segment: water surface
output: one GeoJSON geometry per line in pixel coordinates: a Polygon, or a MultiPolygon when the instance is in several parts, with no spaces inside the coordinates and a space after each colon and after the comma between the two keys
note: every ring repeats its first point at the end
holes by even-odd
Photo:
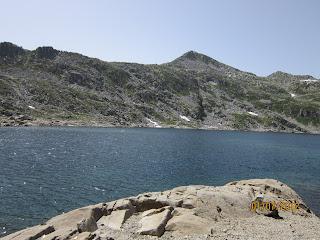
{"type": "Polygon", "coordinates": [[[274,178],[284,182],[295,189],[304,199],[314,212],[320,214],[320,135],[240,132],[192,130],[158,129],[80,128],[35,128],[0,128],[0,233],[4,235],[23,228],[40,223],[53,216],[72,209],[91,204],[137,194],[142,192],[166,190],[176,186],[193,184],[214,185],[221,185],[234,180],[254,178],[274,178]]]}

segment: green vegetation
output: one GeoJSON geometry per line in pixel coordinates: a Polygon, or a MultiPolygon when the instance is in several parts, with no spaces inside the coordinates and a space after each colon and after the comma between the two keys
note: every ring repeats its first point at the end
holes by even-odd
{"type": "Polygon", "coordinates": [[[237,129],[241,129],[242,130],[247,129],[251,126],[249,125],[255,125],[257,123],[258,119],[258,117],[257,116],[253,116],[247,113],[235,113],[233,114],[234,118],[233,127],[237,129]]]}
{"type": "Polygon", "coordinates": [[[318,126],[320,123],[320,106],[319,102],[318,102],[307,100],[297,99],[299,100],[293,99],[286,99],[288,100],[276,101],[273,103],[272,108],[273,110],[283,114],[294,118],[299,122],[305,125],[311,124],[312,125],[318,126]]]}

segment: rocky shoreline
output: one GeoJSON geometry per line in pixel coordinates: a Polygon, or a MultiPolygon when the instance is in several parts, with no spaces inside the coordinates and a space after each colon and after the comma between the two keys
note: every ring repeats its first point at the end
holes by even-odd
{"type": "Polygon", "coordinates": [[[280,130],[260,128],[244,129],[237,129],[226,126],[205,126],[193,127],[181,125],[167,125],[155,126],[151,124],[133,124],[135,123],[127,124],[116,124],[108,123],[100,121],[81,121],[59,120],[55,120],[33,119],[30,117],[23,115],[19,116],[15,116],[10,119],[0,119],[0,128],[7,127],[90,127],[113,128],[159,128],[166,129],[170,128],[179,129],[188,129],[209,130],[232,131],[240,131],[263,132],[293,133],[320,134],[320,132],[316,130],[305,132],[299,131],[292,129],[280,130]]]}
{"type": "Polygon", "coordinates": [[[254,179],[231,182],[223,186],[184,186],[161,192],[144,193],[137,196],[80,208],[57,216],[40,225],[25,229],[1,238],[2,240],[43,239],[49,240],[68,239],[116,240],[133,239],[258,239],[320,239],[320,220],[306,205],[298,194],[284,183],[271,179],[254,179]],[[258,203],[274,202],[279,203],[288,202],[295,203],[296,208],[285,207],[265,208],[252,208],[252,203],[258,203]]]}

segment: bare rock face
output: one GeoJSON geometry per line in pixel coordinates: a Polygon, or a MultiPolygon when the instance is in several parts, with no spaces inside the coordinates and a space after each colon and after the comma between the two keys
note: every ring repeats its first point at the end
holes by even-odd
{"type": "Polygon", "coordinates": [[[39,238],[44,235],[49,234],[55,231],[54,227],[51,225],[39,225],[34,227],[25,229],[17,232],[5,237],[4,237],[0,239],[6,240],[6,239],[25,240],[34,240],[39,238]]]}
{"type": "Polygon", "coordinates": [[[142,226],[140,230],[139,229],[139,233],[143,235],[147,235],[158,236],[158,237],[162,236],[165,230],[165,227],[167,223],[171,216],[171,214],[172,208],[167,208],[165,207],[158,210],[154,210],[154,209],[148,211],[144,213],[142,218],[140,222],[142,226]]]}
{"type": "MultiPolygon", "coordinates": [[[[227,186],[234,186],[237,188],[243,189],[248,191],[250,195],[251,199],[251,203],[258,200],[261,196],[263,198],[258,201],[267,202],[274,202],[280,204],[287,202],[294,202],[298,204],[298,209],[294,209],[294,213],[303,216],[307,215],[312,212],[306,205],[301,198],[295,191],[285,184],[279,181],[271,179],[256,179],[252,180],[245,180],[234,182],[227,184],[227,186]]],[[[279,211],[269,211],[264,207],[262,208],[256,209],[255,213],[277,218],[281,218],[279,215],[279,211]]],[[[289,210],[293,207],[289,207],[291,208],[287,210],[289,210]]]]}
{"type": "Polygon", "coordinates": [[[84,232],[80,233],[77,237],[77,240],[87,240],[91,239],[92,236],[90,232],[84,232]]]}
{"type": "Polygon", "coordinates": [[[290,239],[320,239],[320,221],[305,204],[298,194],[284,183],[271,179],[252,179],[232,182],[220,187],[206,186],[184,186],[161,192],[144,193],[136,196],[78,209],[52,218],[43,225],[32,227],[4,237],[3,240],[43,239],[47,240],[70,239],[87,239],[91,240],[108,239],[126,240],[135,239],[150,239],[145,235],[156,236],[162,239],[263,239],[271,239],[276,238],[281,240],[290,239]],[[286,201],[296,202],[297,209],[267,209],[263,208],[252,209],[252,202],[266,203],[286,201]]]}
{"type": "Polygon", "coordinates": [[[132,211],[131,211],[127,209],[123,209],[125,210],[120,210],[112,211],[110,215],[104,216],[98,221],[98,225],[101,226],[105,226],[111,228],[111,229],[120,230],[124,222],[132,215],[132,211]]]}
{"type": "Polygon", "coordinates": [[[195,215],[193,211],[191,211],[188,209],[180,208],[182,209],[178,208],[173,211],[173,217],[169,220],[165,228],[166,231],[172,231],[176,233],[177,235],[181,235],[186,236],[184,235],[205,234],[209,234],[213,225],[213,222],[201,217],[195,215]]]}

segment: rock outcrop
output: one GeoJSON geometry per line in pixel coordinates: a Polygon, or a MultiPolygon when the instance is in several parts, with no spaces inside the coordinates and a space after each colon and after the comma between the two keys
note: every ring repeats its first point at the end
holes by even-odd
{"type": "Polygon", "coordinates": [[[172,207],[162,207],[164,208],[157,209],[153,209],[143,212],[142,217],[141,221],[140,219],[141,228],[138,232],[143,235],[149,235],[158,236],[158,237],[162,236],[165,230],[165,227],[168,221],[171,217],[171,215],[172,207]]]}
{"type": "Polygon", "coordinates": [[[9,42],[3,42],[1,43],[0,44],[0,60],[1,62],[1,58],[13,58],[19,55],[21,55],[25,53],[25,51],[24,49],[13,44],[9,42]]]}
{"type": "Polygon", "coordinates": [[[99,204],[78,209],[55,217],[41,225],[33,227],[6,236],[1,240],[44,239],[52,240],[63,239],[124,239],[151,239],[155,238],[168,239],[320,239],[320,219],[314,215],[295,191],[283,183],[272,179],[255,179],[232,182],[220,187],[206,186],[190,186],[178,187],[168,191],[147,193],[111,202],[99,204]],[[285,208],[267,209],[269,202],[280,203],[295,203],[296,209],[289,206],[285,208]],[[260,203],[261,207],[253,208],[254,203],[260,203]]]}
{"type": "Polygon", "coordinates": [[[51,47],[38,47],[35,51],[36,55],[40,58],[50,59],[54,59],[58,54],[60,52],[51,47]]]}

